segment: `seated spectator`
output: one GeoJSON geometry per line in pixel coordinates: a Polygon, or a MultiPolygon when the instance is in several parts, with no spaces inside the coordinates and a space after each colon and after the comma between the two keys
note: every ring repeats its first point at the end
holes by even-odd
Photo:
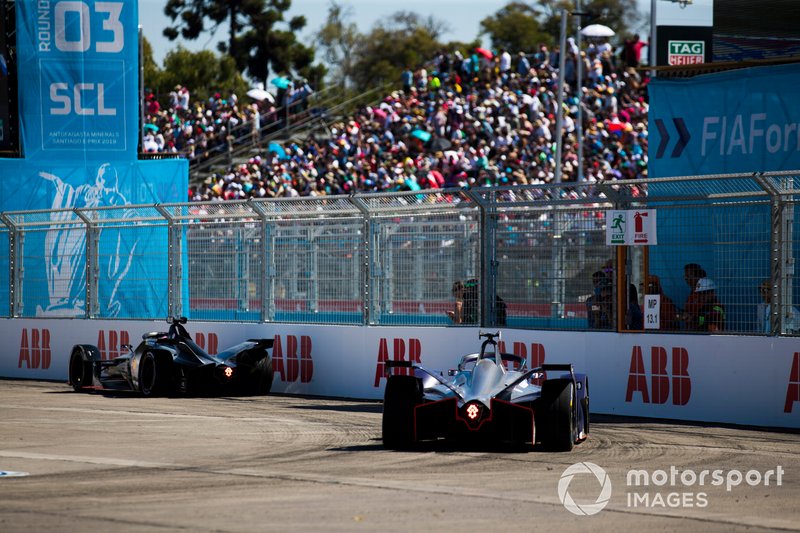
{"type": "Polygon", "coordinates": [[[679,313],[673,301],[664,293],[658,276],[652,275],[648,275],[646,279],[646,284],[645,293],[649,295],[660,295],[659,324],[659,330],[675,330],[679,329],[679,313]]]}
{"type": "Polygon", "coordinates": [[[451,291],[455,299],[454,308],[452,311],[448,311],[447,314],[454,324],[477,324],[478,320],[478,305],[477,280],[471,279],[464,282],[460,281],[454,282],[451,291]]]}
{"type": "Polygon", "coordinates": [[[604,271],[601,270],[594,273],[592,277],[593,286],[593,294],[586,300],[588,325],[589,329],[611,329],[613,325],[612,302],[613,304],[612,289],[612,283],[604,271]]]}
{"type": "Polygon", "coordinates": [[[710,278],[704,277],[698,280],[695,290],[695,298],[690,309],[686,310],[687,316],[686,318],[688,329],[694,331],[719,332],[724,330],[725,326],[725,312],[724,307],[716,296],[716,285],[710,278]]]}
{"type": "MultiPolygon", "coordinates": [[[[771,287],[771,279],[764,279],[759,286],[759,292],[763,302],[758,304],[757,311],[757,333],[771,334],[771,323],[770,319],[771,309],[770,301],[771,297],[770,291],[771,287]]],[[[789,306],[787,314],[783,318],[783,328],[786,333],[800,333],[800,310],[793,306],[789,306]]]]}
{"type": "Polygon", "coordinates": [[[626,318],[626,325],[629,330],[641,330],[644,326],[644,317],[638,299],[638,292],[634,284],[629,284],[628,297],[628,304],[626,318]]]}

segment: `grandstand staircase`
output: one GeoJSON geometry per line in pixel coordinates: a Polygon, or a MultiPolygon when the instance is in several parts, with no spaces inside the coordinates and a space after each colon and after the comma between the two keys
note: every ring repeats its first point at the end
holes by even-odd
{"type": "Polygon", "coordinates": [[[306,110],[295,114],[288,114],[262,126],[258,134],[254,134],[250,123],[240,124],[230,132],[231,142],[214,147],[207,152],[190,160],[189,177],[189,186],[198,185],[215,173],[225,171],[231,166],[247,163],[253,156],[266,154],[268,145],[272,142],[284,143],[303,142],[311,136],[321,132],[330,136],[331,125],[344,120],[356,106],[377,104],[385,95],[389,85],[380,86],[347,99],[342,99],[343,91],[341,86],[336,85],[313,94],[306,110]]]}

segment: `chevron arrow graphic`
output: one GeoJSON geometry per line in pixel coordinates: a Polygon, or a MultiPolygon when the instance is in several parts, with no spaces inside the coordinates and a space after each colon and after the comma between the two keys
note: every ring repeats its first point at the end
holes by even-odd
{"type": "MultiPolygon", "coordinates": [[[[691,137],[690,133],[686,127],[684,119],[675,116],[672,120],[678,135],[678,139],[669,158],[675,158],[680,156],[686,147],[691,137]]],[[[655,119],[655,123],[659,133],[660,139],[656,154],[656,158],[662,158],[671,139],[668,131],[662,119],[655,119]]]]}
{"type": "Polygon", "coordinates": [[[661,139],[657,150],[656,157],[659,159],[663,157],[665,151],[670,138],[662,119],[654,119],[661,139]]]}
{"type": "Polygon", "coordinates": [[[682,118],[673,118],[673,122],[679,135],[679,139],[672,152],[671,158],[679,157],[687,145],[691,137],[682,118]]]}

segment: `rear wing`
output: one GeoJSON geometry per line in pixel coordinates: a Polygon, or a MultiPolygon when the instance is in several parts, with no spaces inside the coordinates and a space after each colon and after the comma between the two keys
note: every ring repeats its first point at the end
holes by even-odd
{"type": "Polygon", "coordinates": [[[525,372],[518,378],[505,387],[502,392],[514,388],[518,384],[536,374],[549,371],[558,372],[560,371],[565,372],[569,372],[571,381],[575,384],[576,378],[572,364],[543,364],[538,367],[529,370],[525,372]]]}
{"type": "Polygon", "coordinates": [[[274,343],[274,338],[265,339],[261,338],[259,339],[248,339],[248,342],[252,342],[256,343],[258,347],[263,348],[269,349],[273,347],[274,343]]]}
{"type": "Polygon", "coordinates": [[[570,374],[574,374],[573,364],[542,364],[538,369],[542,371],[560,371],[569,372],[570,374]]]}

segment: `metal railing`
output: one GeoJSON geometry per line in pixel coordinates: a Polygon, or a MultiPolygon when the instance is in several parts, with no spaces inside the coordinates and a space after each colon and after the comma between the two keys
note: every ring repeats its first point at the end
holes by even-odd
{"type": "Polygon", "coordinates": [[[231,165],[235,159],[256,150],[266,150],[270,141],[289,138],[293,135],[310,130],[327,129],[329,123],[338,119],[358,105],[366,105],[376,102],[381,94],[385,93],[388,85],[384,85],[346,99],[342,99],[343,90],[338,86],[332,86],[312,95],[305,110],[291,111],[291,107],[280,107],[273,113],[262,114],[260,118],[260,129],[255,133],[251,122],[246,122],[233,128],[228,136],[229,142],[219,143],[190,159],[190,168],[191,182],[196,183],[215,171],[231,165]]]}
{"type": "Polygon", "coordinates": [[[689,177],[582,184],[435,190],[343,196],[94,208],[0,213],[0,270],[9,282],[0,284],[0,315],[12,317],[160,318],[175,313],[206,320],[431,326],[450,325],[459,295],[461,324],[556,330],[639,330],[633,317],[652,291],[655,277],[664,312],[670,299],[678,311],[660,326],[661,331],[702,331],[686,315],[693,297],[684,273],[684,264],[699,263],[715,286],[719,307],[719,332],[739,334],[800,334],[800,288],[793,282],[797,254],[794,209],[800,195],[797,173],[689,177]],[[610,209],[656,210],[659,243],[648,247],[614,247],[606,244],[606,214],[610,209]]]}

